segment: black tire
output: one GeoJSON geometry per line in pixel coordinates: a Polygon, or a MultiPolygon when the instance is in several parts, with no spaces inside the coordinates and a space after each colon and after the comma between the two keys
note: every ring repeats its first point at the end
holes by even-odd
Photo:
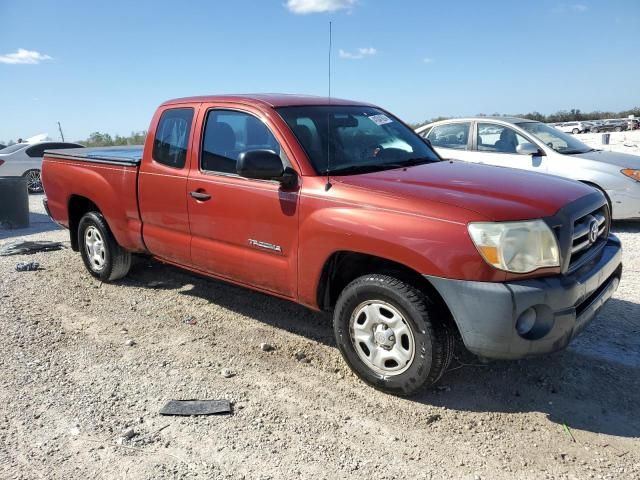
{"type": "Polygon", "coordinates": [[[23,175],[27,180],[27,187],[30,194],[42,193],[44,190],[42,184],[41,175],[41,171],[38,169],[33,169],[26,171],[23,175]]]}
{"type": "Polygon", "coordinates": [[[591,130],[592,133],[597,133],[599,132],[598,128],[594,128],[592,129],[591,130]]]}
{"type": "Polygon", "coordinates": [[[580,130],[576,128],[575,127],[572,131],[572,132],[574,135],[580,133],[580,130]]]}
{"type": "MultiPolygon", "coordinates": [[[[338,346],[346,362],[358,377],[368,384],[379,390],[396,395],[405,396],[411,395],[436,383],[445,372],[452,358],[455,345],[455,338],[448,324],[448,314],[431,301],[424,293],[411,285],[389,275],[377,274],[369,274],[358,278],[350,283],[340,294],[334,313],[334,332],[338,346]],[[376,371],[361,359],[360,355],[367,355],[365,347],[356,347],[357,341],[352,341],[352,327],[361,317],[351,319],[365,304],[383,303],[400,313],[402,318],[402,328],[406,327],[410,329],[414,341],[413,356],[403,367],[400,373],[387,374],[376,371]],[[355,349],[360,348],[360,353],[355,349]]],[[[372,332],[371,339],[375,338],[372,332]]],[[[405,339],[399,339],[404,343],[405,339]]]]}
{"type": "Polygon", "coordinates": [[[132,257],[130,253],[118,245],[109,228],[103,216],[98,212],[88,212],[81,218],[78,228],[78,244],[85,266],[91,275],[104,282],[117,280],[126,276],[131,266],[132,257]],[[100,242],[102,246],[99,256],[102,260],[98,262],[92,260],[89,256],[90,249],[87,246],[90,239],[86,234],[90,231],[94,238],[100,238],[100,242]]]}
{"type": "Polygon", "coordinates": [[[616,127],[615,130],[616,132],[620,132],[622,131],[622,127],[616,127]]]}

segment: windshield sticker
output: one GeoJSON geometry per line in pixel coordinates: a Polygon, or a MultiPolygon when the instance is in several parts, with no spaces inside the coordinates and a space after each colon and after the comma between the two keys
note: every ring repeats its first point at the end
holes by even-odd
{"type": "Polygon", "coordinates": [[[378,126],[390,123],[394,120],[389,119],[386,115],[382,114],[376,114],[378,115],[374,115],[367,117],[371,120],[378,126]]]}

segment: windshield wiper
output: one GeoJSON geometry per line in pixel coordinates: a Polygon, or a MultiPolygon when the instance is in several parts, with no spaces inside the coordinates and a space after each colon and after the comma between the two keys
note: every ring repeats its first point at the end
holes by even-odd
{"type": "Polygon", "coordinates": [[[416,158],[411,158],[398,162],[393,162],[377,164],[354,165],[332,170],[329,173],[333,175],[345,175],[363,173],[368,173],[385,170],[408,167],[431,162],[436,161],[427,157],[418,157],[416,158]]]}
{"type": "Polygon", "coordinates": [[[589,153],[587,152],[595,151],[595,149],[590,149],[588,150],[583,151],[581,150],[574,150],[564,151],[560,151],[560,153],[569,155],[576,154],[589,153]]]}
{"type": "Polygon", "coordinates": [[[364,173],[368,173],[388,169],[387,164],[378,164],[376,165],[369,164],[365,165],[355,165],[334,169],[329,171],[329,175],[346,175],[364,173]]]}

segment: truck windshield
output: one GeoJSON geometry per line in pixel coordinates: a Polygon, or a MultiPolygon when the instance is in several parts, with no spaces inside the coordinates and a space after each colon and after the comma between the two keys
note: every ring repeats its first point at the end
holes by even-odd
{"type": "Polygon", "coordinates": [[[283,107],[276,109],[293,132],[304,149],[317,174],[350,175],[439,161],[439,157],[422,138],[392,116],[378,109],[364,106],[302,106],[300,107],[283,107]]]}
{"type": "Polygon", "coordinates": [[[572,154],[585,153],[594,149],[579,141],[572,136],[552,127],[540,122],[522,122],[517,125],[543,142],[552,149],[563,154],[572,154]]]}

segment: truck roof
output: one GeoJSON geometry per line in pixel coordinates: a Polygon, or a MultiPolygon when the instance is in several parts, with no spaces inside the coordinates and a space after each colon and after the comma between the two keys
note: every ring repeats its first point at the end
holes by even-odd
{"type": "Polygon", "coordinates": [[[295,94],[284,94],[276,93],[268,94],[245,94],[211,95],[187,97],[179,98],[166,101],[162,105],[169,105],[187,103],[228,102],[232,102],[243,103],[273,107],[298,106],[323,105],[345,105],[372,106],[372,104],[343,99],[325,97],[319,96],[295,94]]]}

